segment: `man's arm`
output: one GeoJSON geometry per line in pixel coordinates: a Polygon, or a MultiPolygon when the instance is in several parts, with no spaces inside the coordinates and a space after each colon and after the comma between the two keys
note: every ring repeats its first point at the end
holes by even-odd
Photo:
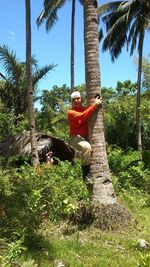
{"type": "Polygon", "coordinates": [[[99,100],[98,96],[95,100],[95,104],[92,105],[87,108],[87,109],[82,112],[78,112],[74,110],[70,110],[68,113],[68,120],[74,121],[78,121],[78,123],[80,119],[80,123],[82,123],[87,122],[87,121],[94,112],[95,112],[96,108],[102,104],[102,99],[100,98],[99,100]]]}
{"type": "Polygon", "coordinates": [[[95,104],[89,107],[85,110],[83,112],[79,112],[74,110],[70,110],[68,113],[68,119],[70,120],[77,121],[81,120],[79,121],[83,123],[86,122],[88,119],[93,113],[96,109],[96,105],[95,104]]]}

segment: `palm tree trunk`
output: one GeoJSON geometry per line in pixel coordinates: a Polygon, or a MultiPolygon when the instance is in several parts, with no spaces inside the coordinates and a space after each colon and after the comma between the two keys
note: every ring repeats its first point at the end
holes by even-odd
{"type": "Polygon", "coordinates": [[[25,0],[26,12],[26,66],[27,84],[27,99],[28,103],[29,121],[30,132],[31,148],[31,155],[32,165],[36,168],[39,164],[38,152],[37,148],[37,144],[35,126],[35,119],[34,108],[33,93],[32,76],[32,72],[31,53],[31,19],[30,4],[30,0],[25,0]]]}
{"type": "MultiPolygon", "coordinates": [[[[90,171],[90,175],[94,182],[92,199],[94,204],[99,205],[100,213],[103,213],[103,218],[105,217],[105,213],[103,207],[111,207],[111,213],[115,214],[116,210],[120,210],[120,217],[122,214],[122,218],[124,218],[124,212],[122,208],[118,203],[114,191],[111,179],[107,157],[104,133],[103,116],[103,110],[101,107],[97,112],[92,118],[89,125],[89,136],[90,142],[92,146],[92,157],[90,171]]],[[[100,79],[99,53],[98,40],[98,26],[97,5],[97,1],[93,0],[84,0],[84,34],[85,54],[86,84],[88,100],[88,104],[92,104],[94,100],[94,96],[97,92],[101,94],[100,79]]]]}
{"type": "MultiPolygon", "coordinates": [[[[141,34],[140,40],[139,43],[139,52],[138,67],[138,71],[137,88],[137,93],[136,110],[136,126],[137,142],[137,148],[140,153],[141,151],[142,152],[142,143],[141,132],[141,113],[140,106],[141,90],[141,83],[142,67],[142,60],[143,48],[144,34],[144,30],[141,34]]],[[[141,156],[142,158],[142,153],[141,156]]]]}
{"type": "Polygon", "coordinates": [[[72,0],[72,9],[71,24],[71,92],[73,92],[74,88],[74,34],[75,26],[74,28],[75,20],[75,0],[72,0]]]}
{"type": "MultiPolygon", "coordinates": [[[[101,107],[97,113],[93,116],[89,126],[89,137],[93,152],[92,155],[91,169],[90,171],[91,177],[94,181],[93,198],[103,203],[112,203],[116,202],[116,198],[115,198],[110,175],[107,157],[106,150],[104,133],[103,116],[103,111],[101,107]]],[[[85,3],[85,54],[86,76],[86,80],[87,92],[89,104],[93,103],[95,93],[101,93],[100,82],[100,69],[99,62],[98,39],[98,19],[95,4],[96,6],[96,1],[91,1],[87,0],[85,3]]]]}

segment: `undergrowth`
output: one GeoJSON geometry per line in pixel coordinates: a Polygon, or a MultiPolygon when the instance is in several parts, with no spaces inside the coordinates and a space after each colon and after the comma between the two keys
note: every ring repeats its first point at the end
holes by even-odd
{"type": "Polygon", "coordinates": [[[73,166],[68,162],[59,162],[59,165],[51,167],[45,164],[41,165],[39,169],[35,170],[30,166],[26,164],[19,168],[0,169],[0,237],[0,260],[1,266],[48,267],[64,264],[64,266],[77,267],[88,267],[109,266],[113,267],[126,266],[136,267],[149,266],[149,251],[139,251],[136,246],[139,239],[146,239],[150,244],[150,216],[149,212],[150,200],[150,182],[149,169],[146,169],[142,163],[137,161],[137,154],[129,152],[125,154],[121,150],[116,148],[108,154],[115,191],[120,202],[128,208],[134,218],[134,225],[114,231],[104,231],[95,228],[89,223],[91,219],[90,214],[91,205],[88,192],[82,178],[80,163],[78,162],[73,166]],[[77,220],[76,224],[72,222],[71,218],[76,218],[85,220],[77,220]]]}

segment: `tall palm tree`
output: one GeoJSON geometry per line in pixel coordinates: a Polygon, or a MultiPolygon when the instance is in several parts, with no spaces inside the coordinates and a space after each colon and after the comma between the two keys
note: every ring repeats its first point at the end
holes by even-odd
{"type": "MultiPolygon", "coordinates": [[[[125,212],[119,204],[115,195],[111,180],[108,163],[106,151],[104,134],[103,117],[103,112],[101,108],[96,115],[92,120],[89,128],[93,130],[90,131],[90,141],[92,145],[93,151],[92,157],[92,161],[90,173],[94,181],[93,193],[92,198],[94,203],[98,203],[98,205],[102,212],[101,207],[110,208],[110,215],[114,214],[116,215],[119,211],[120,219],[119,217],[120,222],[124,216],[125,212]]],[[[85,53],[86,80],[88,100],[89,104],[93,102],[95,93],[100,93],[100,72],[99,68],[98,45],[98,24],[97,5],[97,1],[93,0],[86,0],[82,1],[80,0],[81,4],[83,4],[84,10],[84,31],[85,53]]],[[[52,1],[44,0],[45,5],[44,9],[38,19],[38,24],[46,19],[46,29],[52,26],[56,18],[56,13],[60,6],[55,9],[52,8],[52,3],[59,3],[56,1],[52,1]]],[[[103,212],[103,219],[105,215],[103,212]]]]}
{"type": "MultiPolygon", "coordinates": [[[[17,57],[15,53],[8,48],[6,45],[0,47],[0,64],[2,64],[5,72],[5,75],[0,73],[0,75],[3,79],[3,83],[1,83],[0,90],[1,99],[4,104],[6,111],[9,112],[13,113],[16,118],[21,114],[26,113],[27,109],[27,99],[26,94],[27,96],[26,75],[26,66],[25,62],[21,62],[17,57]]],[[[36,91],[38,84],[39,81],[51,70],[55,67],[53,64],[44,66],[45,67],[39,68],[37,64],[38,62],[36,58],[35,57],[31,59],[32,67],[32,78],[34,93],[34,100],[36,100],[36,91]]]]}
{"type": "MultiPolygon", "coordinates": [[[[45,27],[46,25],[46,31],[49,32],[52,27],[57,22],[58,18],[57,13],[59,9],[63,7],[66,1],[67,0],[52,0],[54,1],[47,0],[43,0],[43,9],[37,19],[37,23],[38,27],[43,23],[46,22],[45,27]]],[[[71,91],[75,90],[74,89],[74,33],[75,15],[75,0],[72,0],[72,7],[71,26],[71,59],[70,63],[71,77],[71,91]]]]}
{"type": "Polygon", "coordinates": [[[32,164],[35,168],[39,165],[39,161],[38,152],[36,135],[35,122],[34,106],[33,95],[32,73],[31,53],[31,13],[30,0],[25,0],[26,14],[26,68],[27,88],[27,99],[28,103],[29,121],[30,132],[31,148],[31,156],[32,164]]]}
{"type": "MultiPolygon", "coordinates": [[[[108,163],[106,151],[106,147],[104,134],[103,115],[103,110],[101,107],[94,116],[93,116],[89,126],[89,134],[90,142],[92,146],[92,158],[90,170],[90,175],[94,182],[93,187],[93,191],[92,198],[94,203],[98,204],[98,208],[101,210],[100,215],[103,219],[105,216],[103,208],[106,209],[110,208],[110,213],[113,219],[113,214],[120,211],[120,223],[124,215],[124,211],[118,201],[115,195],[111,179],[108,163]]],[[[84,0],[84,33],[85,55],[86,81],[86,85],[88,100],[90,104],[94,102],[94,97],[97,92],[101,94],[100,75],[99,57],[98,38],[98,23],[97,6],[98,4],[96,0],[84,0]]]]}
{"type": "Polygon", "coordinates": [[[113,62],[120,54],[124,45],[127,44],[128,49],[130,45],[130,55],[132,55],[138,42],[138,52],[139,56],[138,63],[137,92],[136,113],[137,149],[142,152],[141,124],[140,100],[142,65],[143,43],[146,30],[150,29],[150,4],[149,0],[133,0],[131,1],[125,1],[111,2],[99,8],[99,15],[103,14],[103,20],[106,25],[106,30],[107,34],[103,41],[103,51],[109,49],[111,56],[113,62]]]}

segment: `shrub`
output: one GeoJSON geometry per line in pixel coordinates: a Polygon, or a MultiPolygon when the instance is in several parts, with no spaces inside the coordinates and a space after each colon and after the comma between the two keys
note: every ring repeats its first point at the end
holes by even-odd
{"type": "Polygon", "coordinates": [[[132,151],[132,150],[125,152],[120,148],[112,146],[111,145],[108,149],[108,155],[109,165],[112,172],[114,176],[118,177],[117,178],[115,182],[117,181],[119,188],[128,188],[131,186],[133,186],[145,191],[150,194],[150,171],[147,169],[145,169],[145,164],[141,161],[139,159],[139,153],[136,151],[132,151]]]}
{"type": "Polygon", "coordinates": [[[81,169],[79,163],[72,167],[70,162],[60,162],[58,166],[49,167],[45,163],[37,170],[33,169],[31,166],[25,165],[18,169],[12,169],[5,172],[1,170],[0,180],[1,188],[0,192],[2,216],[0,224],[0,233],[3,238],[7,238],[11,241],[15,241],[21,238],[28,244],[28,240],[34,240],[42,221],[48,218],[52,221],[57,221],[69,218],[75,211],[78,207],[78,202],[81,198],[85,202],[88,198],[88,193],[85,186],[82,181],[81,176],[81,169]]]}

